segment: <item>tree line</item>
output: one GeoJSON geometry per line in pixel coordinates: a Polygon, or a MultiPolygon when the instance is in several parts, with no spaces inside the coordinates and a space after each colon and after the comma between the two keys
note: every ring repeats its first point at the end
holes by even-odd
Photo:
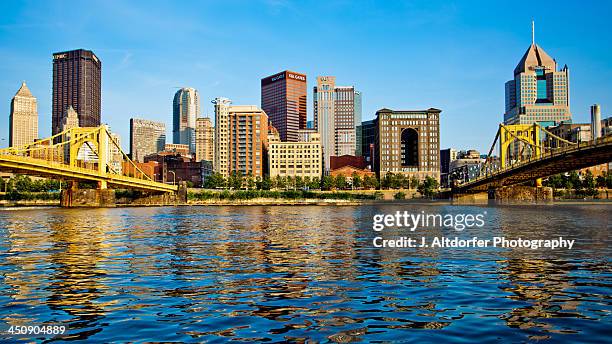
{"type": "Polygon", "coordinates": [[[285,176],[277,176],[273,177],[265,176],[263,178],[259,176],[255,177],[251,174],[245,176],[239,173],[233,172],[226,178],[219,173],[214,173],[204,179],[203,187],[209,189],[229,189],[238,190],[245,189],[249,190],[253,189],[258,190],[300,190],[304,189],[323,190],[327,191],[332,190],[352,190],[399,189],[415,189],[423,194],[430,195],[438,189],[439,185],[435,178],[428,176],[422,181],[415,177],[409,178],[400,173],[388,173],[380,180],[374,175],[369,175],[361,176],[354,172],[350,178],[343,175],[331,176],[327,175],[320,178],[316,177],[315,178],[296,176],[297,177],[285,176]]]}
{"type": "Polygon", "coordinates": [[[553,188],[555,195],[561,196],[566,193],[563,191],[573,190],[577,196],[593,196],[597,195],[597,188],[612,188],[612,173],[608,172],[601,175],[595,178],[590,170],[587,170],[584,176],[580,176],[576,170],[566,174],[559,174],[551,176],[542,184],[553,188]]]}

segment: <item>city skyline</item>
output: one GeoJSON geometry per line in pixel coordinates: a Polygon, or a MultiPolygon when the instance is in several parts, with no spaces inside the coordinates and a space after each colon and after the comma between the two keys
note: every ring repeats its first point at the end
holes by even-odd
{"type": "MultiPolygon", "coordinates": [[[[367,5],[343,6],[339,4],[299,8],[296,3],[279,2],[275,4],[259,3],[262,12],[254,16],[248,11],[252,5],[227,5],[237,11],[237,19],[250,17],[255,33],[241,32],[244,37],[228,38],[215,23],[193,26],[193,30],[206,32],[203,41],[226,39],[228,45],[247,44],[256,58],[247,60],[230,56],[224,50],[201,56],[196,48],[179,54],[185,63],[170,66],[169,55],[154,51],[163,47],[169,37],[161,34],[155,42],[152,33],[131,29],[119,32],[98,20],[108,17],[110,9],[117,10],[123,19],[161,18],[163,10],[147,11],[137,5],[98,4],[84,13],[100,12],[100,18],[86,17],[77,21],[82,33],[48,19],[45,6],[35,9],[18,4],[3,4],[6,10],[0,27],[1,54],[7,58],[2,68],[5,76],[0,85],[0,94],[8,121],[10,99],[21,81],[25,80],[38,98],[40,137],[50,136],[51,98],[51,57],[54,52],[80,48],[94,51],[104,63],[102,90],[102,120],[123,137],[123,147],[127,152],[126,139],[129,135],[129,118],[135,116],[166,123],[167,132],[171,128],[172,96],[178,87],[193,87],[204,93],[202,116],[212,116],[213,109],[209,102],[213,97],[229,97],[238,104],[259,104],[259,80],[280,70],[297,70],[309,76],[307,90],[311,89],[317,75],[333,75],[354,85],[364,93],[363,121],[372,119],[376,110],[383,108],[409,109],[433,106],[444,110],[441,120],[441,148],[476,149],[484,151],[492,139],[487,135],[462,135],[474,123],[481,123],[483,131],[492,130],[504,117],[504,83],[531,40],[531,18],[536,20],[535,41],[562,65],[567,64],[572,69],[571,110],[575,122],[589,122],[589,105],[599,103],[604,118],[610,115],[610,86],[605,82],[611,71],[606,64],[611,51],[604,45],[592,43],[603,40],[610,30],[598,22],[597,16],[606,11],[593,7],[580,6],[564,10],[591,15],[588,28],[578,24],[561,27],[556,24],[563,13],[553,12],[536,16],[515,13],[503,5],[496,5],[510,14],[509,18],[481,19],[466,11],[479,6],[395,4],[383,6],[362,24],[381,37],[383,41],[371,41],[371,46],[358,46],[362,50],[352,61],[340,63],[357,44],[371,35],[348,40],[330,52],[330,58],[324,61],[312,58],[319,50],[306,29],[293,29],[286,33],[277,32],[263,19],[275,18],[283,22],[290,19],[305,18],[330,8],[324,17],[338,27],[347,24],[338,14],[341,9],[349,11],[349,18],[359,17],[359,10],[371,10],[367,5]],[[294,52],[284,52],[262,61],[266,44],[278,37],[286,45],[291,32],[304,43],[303,57],[294,52]],[[385,18],[398,20],[403,14],[413,18],[413,33],[394,23],[384,30],[374,25],[385,18]],[[433,44],[439,45],[440,55],[426,57],[402,56],[403,51],[429,47],[433,44]],[[16,35],[40,35],[48,39],[40,44],[20,43],[16,35]],[[453,43],[441,33],[450,28],[460,29],[453,43]],[[391,59],[377,50],[392,47],[391,59]],[[259,41],[247,42],[256,33],[265,33],[259,41]],[[488,52],[484,59],[473,60],[473,54],[488,52]],[[489,44],[473,44],[474,38],[490,40],[489,44]],[[59,27],[55,31],[43,33],[45,25],[59,27]],[[144,39],[146,47],[131,43],[140,38],[144,39]],[[424,29],[432,22],[437,25],[428,32],[424,29]],[[434,18],[441,10],[443,18],[434,18]],[[469,55],[472,64],[465,65],[469,55]],[[134,83],[143,85],[135,90],[134,83]],[[472,44],[462,46],[469,39],[472,44]]],[[[177,22],[181,14],[188,18],[180,25],[196,25],[193,14],[171,12],[161,26],[177,22]]],[[[194,12],[207,19],[219,5],[210,4],[194,12]]],[[[3,126],[0,132],[3,147],[8,143],[8,130],[3,126]]],[[[364,31],[351,22],[344,30],[364,31]]],[[[308,101],[308,120],[312,120],[312,103],[308,101]]],[[[320,42],[325,47],[331,43],[325,40],[320,42]]],[[[323,29],[315,25],[316,33],[323,29]]]]}

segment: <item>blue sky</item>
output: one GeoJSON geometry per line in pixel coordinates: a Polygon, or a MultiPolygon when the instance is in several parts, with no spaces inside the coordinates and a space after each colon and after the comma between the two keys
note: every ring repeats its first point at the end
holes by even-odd
{"type": "Polygon", "coordinates": [[[0,126],[0,146],[7,146],[10,103],[22,80],[26,80],[38,101],[40,137],[50,136],[51,105],[52,53],[79,48],[92,49],[103,62],[102,120],[121,135],[124,149],[129,147],[129,117],[145,118],[165,122],[169,134],[171,130],[172,98],[177,86],[197,87],[202,97],[203,115],[213,115],[210,99],[219,96],[229,97],[236,104],[260,104],[260,78],[285,69],[306,73],[308,77],[308,113],[312,119],[312,87],[317,75],[335,75],[340,85],[353,85],[363,92],[363,120],[372,119],[378,108],[407,109],[439,108],[443,110],[441,122],[441,147],[488,149],[504,112],[504,83],[511,78],[513,69],[531,42],[531,19],[536,20],[536,42],[561,65],[568,64],[571,71],[571,106],[575,122],[588,121],[589,105],[598,102],[605,117],[612,113],[612,49],[610,45],[612,2],[579,1],[456,1],[250,1],[60,1],[2,1],[0,7],[0,106],[4,124],[0,126]]]}

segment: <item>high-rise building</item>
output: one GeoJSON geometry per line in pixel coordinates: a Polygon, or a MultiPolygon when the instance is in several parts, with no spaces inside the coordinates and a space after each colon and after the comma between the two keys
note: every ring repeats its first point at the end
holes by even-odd
{"type": "Polygon", "coordinates": [[[9,119],[9,147],[16,147],[28,144],[34,142],[38,137],[38,123],[37,100],[32,94],[24,81],[21,86],[11,101],[11,109],[9,119]]]}
{"type": "Polygon", "coordinates": [[[224,176],[229,176],[229,171],[228,151],[229,147],[229,110],[231,103],[231,99],[219,97],[213,100],[215,112],[215,119],[214,154],[213,167],[214,171],[224,176]]]}
{"type": "Polygon", "coordinates": [[[504,124],[532,124],[539,121],[545,125],[552,125],[571,120],[569,85],[570,81],[569,70],[566,64],[562,69],[557,70],[557,62],[552,58],[538,45],[533,41],[514,70],[514,79],[505,83],[505,101],[506,107],[504,117],[504,124]]]}
{"type": "Polygon", "coordinates": [[[330,169],[330,156],[353,155],[357,152],[356,127],[357,120],[356,117],[355,106],[357,103],[359,112],[358,116],[360,122],[361,112],[361,94],[355,91],[354,87],[350,86],[335,86],[335,77],[331,76],[318,76],[316,85],[313,90],[314,94],[313,98],[314,104],[314,118],[315,126],[320,133],[323,146],[325,165],[326,172],[330,169]]]}
{"type": "Polygon", "coordinates": [[[262,109],[268,116],[272,125],[278,130],[281,140],[296,142],[298,138],[297,130],[306,128],[307,116],[307,84],[306,75],[290,71],[284,71],[262,79],[261,80],[261,105],[262,109]]]}
{"type": "MultiPolygon", "coordinates": [[[[69,129],[79,127],[79,117],[77,113],[71,105],[69,105],[66,111],[61,117],[61,123],[60,121],[58,132],[62,132],[69,129]]],[[[64,149],[64,158],[66,163],[70,162],[69,161],[70,153],[70,146],[65,144],[64,149]]],[[[64,141],[69,141],[71,138],[69,134],[64,138],[64,141]]],[[[91,151],[86,144],[82,147],[87,151],[91,151]]],[[[84,155],[89,155],[88,153],[84,155]]]]}
{"type": "Polygon", "coordinates": [[[107,156],[109,160],[109,164],[113,173],[118,174],[122,174],[123,156],[121,149],[120,150],[121,144],[121,139],[118,133],[109,132],[111,142],[109,142],[108,147],[107,156]]]}
{"type": "Polygon", "coordinates": [[[62,120],[60,124],[60,128],[59,133],[68,129],[80,127],[80,117],[75,109],[71,106],[69,106],[66,111],[64,115],[62,116],[62,120]]]}
{"type": "Polygon", "coordinates": [[[354,91],[354,122],[356,142],[355,147],[355,156],[363,156],[362,145],[362,132],[361,128],[362,120],[362,91],[354,91]]]}
{"type": "Polygon", "coordinates": [[[371,169],[373,168],[373,162],[375,158],[374,149],[375,145],[376,135],[376,120],[369,120],[361,123],[361,130],[362,143],[361,141],[362,149],[361,147],[362,154],[371,169]]]}
{"type": "Polygon", "coordinates": [[[196,119],[196,161],[206,160],[212,162],[214,158],[214,128],[211,121],[208,117],[196,119]]]}
{"type": "Polygon", "coordinates": [[[277,131],[274,129],[269,131],[268,138],[268,168],[270,177],[285,176],[317,179],[321,177],[322,171],[322,151],[319,134],[316,132],[309,132],[301,137],[306,140],[295,142],[281,142],[277,131]]]}
{"type": "Polygon", "coordinates": [[[145,156],[159,152],[163,150],[166,142],[166,132],[165,123],[141,119],[131,118],[130,121],[130,155],[132,160],[139,162],[143,162],[145,156]]]}
{"type": "Polygon", "coordinates": [[[601,119],[601,110],[599,104],[595,104],[591,106],[591,135],[592,139],[596,139],[600,138],[602,134],[601,119]]]}
{"type": "Polygon", "coordinates": [[[180,88],[175,94],[173,101],[173,143],[178,144],[184,144],[189,146],[190,152],[194,153],[196,148],[195,143],[196,138],[195,136],[196,120],[200,115],[200,100],[198,91],[193,88],[180,88]]]}
{"type": "Polygon", "coordinates": [[[408,178],[416,177],[421,181],[428,175],[440,181],[439,138],[439,118],[441,110],[432,108],[425,110],[396,111],[388,109],[382,109],[377,111],[376,125],[377,123],[376,135],[374,169],[381,179],[389,172],[405,174],[408,178]]]}
{"type": "Polygon", "coordinates": [[[268,115],[256,106],[248,105],[246,106],[230,106],[229,111],[228,125],[229,131],[229,142],[228,149],[229,173],[236,172],[245,176],[250,174],[255,177],[263,177],[267,170],[267,155],[268,143],[267,139],[268,131],[268,115]]]}
{"type": "Polygon", "coordinates": [[[92,51],[80,49],[53,54],[52,128],[52,135],[60,132],[62,120],[71,105],[78,115],[79,125],[83,127],[96,127],[101,125],[101,62],[92,51]]]}

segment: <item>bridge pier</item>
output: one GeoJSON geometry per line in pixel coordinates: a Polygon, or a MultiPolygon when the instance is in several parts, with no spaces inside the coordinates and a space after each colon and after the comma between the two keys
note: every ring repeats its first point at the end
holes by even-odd
{"type": "Polygon", "coordinates": [[[477,193],[458,193],[452,195],[452,204],[487,204],[489,200],[489,196],[487,192],[479,192],[477,193]]]}
{"type": "Polygon", "coordinates": [[[501,187],[494,189],[494,199],[499,202],[504,203],[545,203],[553,201],[553,192],[551,187],[535,187],[529,186],[515,185],[513,186],[501,187]]]}
{"type": "Polygon", "coordinates": [[[79,189],[76,182],[69,182],[69,186],[66,190],[62,190],[60,203],[62,207],[115,207],[115,189],[79,189]]]}

